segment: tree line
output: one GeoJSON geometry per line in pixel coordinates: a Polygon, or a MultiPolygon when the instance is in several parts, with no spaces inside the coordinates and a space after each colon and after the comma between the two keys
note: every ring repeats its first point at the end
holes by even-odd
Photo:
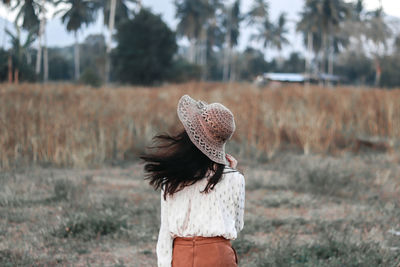
{"type": "Polygon", "coordinates": [[[176,14],[178,21],[176,31],[172,31],[157,15],[142,7],[140,0],[1,0],[6,8],[17,11],[15,22],[15,33],[7,30],[11,46],[9,51],[0,50],[0,79],[17,80],[21,78],[28,80],[70,79],[78,81],[83,78],[107,82],[111,81],[148,84],[165,80],[179,81],[193,79],[232,81],[239,80],[250,80],[266,71],[297,72],[312,74],[324,73],[341,75],[350,83],[366,84],[390,87],[400,85],[398,75],[400,52],[400,37],[388,23],[388,18],[381,7],[372,11],[365,10],[363,1],[344,2],[343,0],[305,0],[299,21],[295,22],[297,32],[301,33],[305,50],[304,55],[295,52],[287,58],[282,57],[282,52],[290,43],[287,13],[281,13],[275,21],[270,18],[270,10],[268,0],[253,0],[250,9],[246,12],[242,12],[240,0],[231,1],[217,0],[175,0],[176,14]],[[75,37],[74,46],[61,49],[47,48],[45,28],[47,13],[50,6],[56,7],[55,15],[59,15],[68,32],[73,32],[75,37]],[[104,27],[108,29],[105,37],[88,39],[88,43],[78,44],[78,31],[97,20],[102,11],[104,27]],[[242,28],[252,29],[247,49],[239,52],[237,48],[242,28]],[[95,54],[90,49],[85,51],[84,59],[91,55],[94,59],[83,61],[81,53],[90,44],[98,47],[95,54]],[[188,39],[189,47],[178,47],[175,41],[180,38],[188,39]],[[266,62],[265,56],[273,50],[277,56],[266,62]],[[21,41],[21,31],[27,31],[26,40],[21,41]],[[250,46],[256,42],[261,50],[250,46]],[[113,39],[117,44],[116,48],[112,48],[113,39]]]}

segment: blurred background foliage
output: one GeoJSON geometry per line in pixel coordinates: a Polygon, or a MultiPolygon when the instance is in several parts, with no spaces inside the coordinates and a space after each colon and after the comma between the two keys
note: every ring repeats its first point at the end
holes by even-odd
{"type": "Polygon", "coordinates": [[[282,56],[286,46],[290,46],[288,19],[286,13],[280,14],[275,22],[271,19],[268,0],[254,0],[249,11],[243,12],[240,1],[204,0],[175,0],[177,27],[175,31],[165,24],[160,16],[142,6],[140,1],[135,0],[55,1],[51,0],[5,1],[1,7],[19,12],[15,20],[15,34],[9,33],[10,38],[9,48],[0,47],[0,80],[35,81],[78,81],[98,86],[104,83],[159,84],[166,81],[181,82],[192,80],[215,81],[252,81],[259,75],[267,72],[304,73],[314,74],[323,73],[339,75],[346,84],[374,86],[392,88],[400,85],[399,64],[400,60],[400,37],[390,17],[384,13],[382,7],[372,11],[365,9],[362,0],[347,2],[340,0],[306,0],[299,19],[295,23],[297,32],[303,35],[304,52],[294,52],[286,57],[282,56]],[[61,47],[47,47],[44,40],[47,8],[56,9],[55,16],[60,16],[67,30],[76,33],[85,25],[93,24],[102,12],[105,30],[100,34],[90,35],[80,44],[77,38],[73,45],[61,47]],[[247,42],[247,49],[238,50],[238,38],[247,26],[256,29],[247,42]],[[186,40],[187,45],[178,45],[178,40],[186,40]],[[79,78],[84,74],[93,78],[79,78]],[[11,56],[11,72],[8,66],[11,56]]]}

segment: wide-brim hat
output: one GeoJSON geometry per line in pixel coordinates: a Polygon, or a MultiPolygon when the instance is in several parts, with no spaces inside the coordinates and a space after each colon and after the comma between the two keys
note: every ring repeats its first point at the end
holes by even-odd
{"type": "Polygon", "coordinates": [[[197,148],[213,161],[221,164],[230,165],[226,159],[225,146],[226,141],[230,139],[235,130],[235,126],[234,117],[231,111],[220,103],[216,103],[208,104],[203,101],[196,101],[187,95],[181,97],[178,103],[177,112],[178,116],[184,127],[190,139],[197,148]]]}

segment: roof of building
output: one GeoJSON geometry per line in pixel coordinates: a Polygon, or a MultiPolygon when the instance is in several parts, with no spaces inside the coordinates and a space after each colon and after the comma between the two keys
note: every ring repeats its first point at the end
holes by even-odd
{"type": "Polygon", "coordinates": [[[289,82],[304,82],[306,78],[303,74],[293,73],[266,73],[263,75],[265,79],[266,79],[274,81],[289,82]]]}

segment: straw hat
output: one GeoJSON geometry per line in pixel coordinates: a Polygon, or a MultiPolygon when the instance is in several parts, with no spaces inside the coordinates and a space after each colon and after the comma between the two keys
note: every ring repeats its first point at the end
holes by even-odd
{"type": "Polygon", "coordinates": [[[190,139],[198,149],[213,161],[219,163],[229,165],[225,157],[225,142],[230,139],[235,130],[235,126],[234,117],[231,111],[221,104],[217,103],[208,104],[202,101],[196,101],[187,95],[181,97],[178,103],[177,114],[185,129],[190,139]]]}

